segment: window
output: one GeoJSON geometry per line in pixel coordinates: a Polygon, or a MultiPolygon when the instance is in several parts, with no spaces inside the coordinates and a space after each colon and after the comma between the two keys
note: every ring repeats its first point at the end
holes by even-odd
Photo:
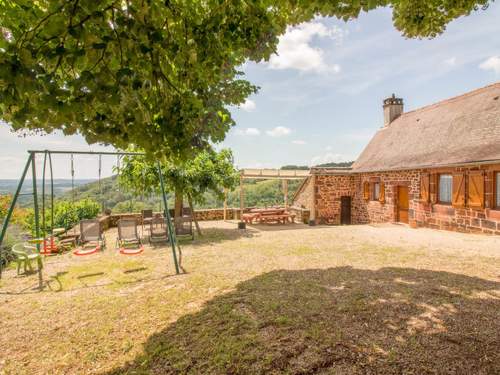
{"type": "Polygon", "coordinates": [[[372,193],[372,200],[377,201],[375,200],[379,200],[380,196],[380,184],[379,182],[375,182],[374,184],[373,182],[372,193]]]}
{"type": "Polygon", "coordinates": [[[440,203],[443,203],[450,204],[452,200],[452,175],[448,174],[443,174],[439,175],[439,197],[438,199],[440,203]]]}
{"type": "Polygon", "coordinates": [[[496,207],[499,208],[500,208],[500,172],[497,172],[495,177],[496,184],[495,188],[496,196],[496,207]]]}

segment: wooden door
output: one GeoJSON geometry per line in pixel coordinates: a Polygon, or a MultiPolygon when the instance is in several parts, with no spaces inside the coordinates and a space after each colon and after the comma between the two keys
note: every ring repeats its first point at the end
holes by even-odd
{"type": "Polygon", "coordinates": [[[349,196],[342,196],[341,199],[341,224],[343,225],[347,225],[351,224],[351,197],[349,196]]]}
{"type": "Polygon", "coordinates": [[[404,223],[408,223],[409,221],[409,216],[408,212],[409,210],[409,206],[408,187],[406,186],[398,186],[398,202],[397,206],[398,210],[398,221],[404,223]]]}

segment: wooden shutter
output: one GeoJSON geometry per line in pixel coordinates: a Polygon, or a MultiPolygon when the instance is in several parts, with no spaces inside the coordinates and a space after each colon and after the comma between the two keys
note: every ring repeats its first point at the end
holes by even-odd
{"type": "Polygon", "coordinates": [[[468,190],[467,203],[469,207],[474,208],[484,208],[485,197],[484,186],[484,175],[483,171],[475,171],[469,172],[468,179],[468,190]]]}
{"type": "Polygon", "coordinates": [[[430,183],[429,185],[430,199],[433,204],[437,203],[438,199],[438,191],[437,193],[438,187],[438,174],[434,173],[430,175],[430,183]]]}
{"type": "Polygon", "coordinates": [[[385,203],[385,186],[384,182],[380,182],[379,189],[379,202],[381,203],[385,203]]]}
{"type": "Polygon", "coordinates": [[[420,190],[421,195],[421,200],[427,203],[429,202],[430,196],[430,177],[428,173],[425,173],[421,175],[421,187],[420,185],[421,191],[420,190]]]}
{"type": "Polygon", "coordinates": [[[462,173],[458,174],[453,174],[452,185],[452,205],[459,208],[465,206],[465,175],[462,173]]]}
{"type": "Polygon", "coordinates": [[[369,200],[370,198],[370,185],[368,181],[365,181],[363,185],[363,197],[365,200],[369,200]]]}

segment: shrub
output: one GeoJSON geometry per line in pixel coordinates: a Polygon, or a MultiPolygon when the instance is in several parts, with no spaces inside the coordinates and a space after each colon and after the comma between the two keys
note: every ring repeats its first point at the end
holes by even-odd
{"type": "MultiPolygon", "coordinates": [[[[69,229],[76,225],[81,219],[91,219],[96,217],[100,210],[100,204],[90,198],[86,198],[76,202],[66,201],[67,200],[56,201],[54,208],[54,228],[62,228],[69,229]]],[[[46,208],[45,215],[46,228],[42,228],[42,221],[40,217],[40,226],[42,233],[49,233],[51,226],[51,210],[46,208]]],[[[33,233],[35,226],[34,210],[30,208],[28,217],[26,221],[26,227],[33,233]]]]}

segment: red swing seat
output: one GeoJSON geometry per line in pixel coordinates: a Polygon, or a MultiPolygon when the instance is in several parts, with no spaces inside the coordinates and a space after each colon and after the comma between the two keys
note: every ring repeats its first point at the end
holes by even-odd
{"type": "Polygon", "coordinates": [[[73,252],[73,255],[80,256],[90,255],[98,252],[101,250],[101,246],[99,245],[98,245],[94,247],[84,248],[86,247],[81,247],[77,249],[73,252]]]}

